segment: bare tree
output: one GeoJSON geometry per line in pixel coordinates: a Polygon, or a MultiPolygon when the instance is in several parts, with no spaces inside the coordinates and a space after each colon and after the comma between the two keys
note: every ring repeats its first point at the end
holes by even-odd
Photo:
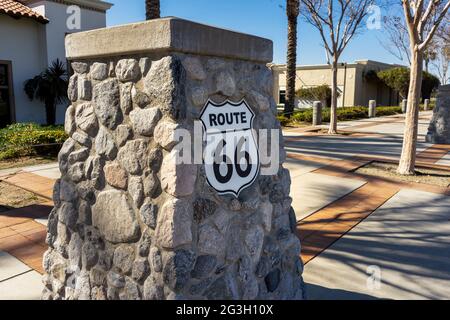
{"type": "Polygon", "coordinates": [[[431,62],[437,59],[437,57],[439,46],[433,39],[428,46],[424,52],[424,63],[425,71],[428,72],[429,72],[429,66],[431,62]]]}
{"type": "MultiPolygon", "coordinates": [[[[388,14],[383,17],[383,38],[379,39],[380,45],[393,56],[402,61],[407,61],[409,66],[411,63],[410,54],[409,33],[403,17],[398,16],[394,14],[388,14]]],[[[429,72],[429,66],[434,60],[438,59],[438,52],[441,45],[432,39],[426,50],[424,52],[424,61],[425,71],[429,72]]],[[[439,30],[436,33],[437,36],[439,34],[439,30]]]]}
{"type": "Polygon", "coordinates": [[[286,0],[286,11],[288,19],[288,37],[287,54],[286,95],[285,107],[284,112],[286,116],[290,117],[294,110],[295,100],[296,78],[296,69],[297,47],[297,27],[299,11],[299,0],[286,0]]]}
{"type": "Polygon", "coordinates": [[[437,36],[444,42],[448,44],[450,44],[450,17],[445,18],[447,19],[443,19],[442,24],[441,22],[442,26],[438,29],[437,33],[437,36]]]}
{"type": "Polygon", "coordinates": [[[444,25],[436,35],[436,59],[432,63],[433,66],[437,73],[442,85],[447,84],[450,80],[449,67],[450,69],[450,24],[444,25]]]}
{"type": "Polygon", "coordinates": [[[450,79],[449,71],[450,65],[450,45],[447,44],[446,46],[440,46],[437,51],[436,58],[432,63],[433,66],[441,83],[441,85],[445,85],[449,83],[450,79]]]}
{"type": "Polygon", "coordinates": [[[160,18],[160,0],[145,0],[146,16],[146,20],[149,20],[156,19],[160,18]]]}
{"type": "Polygon", "coordinates": [[[450,6],[450,0],[417,0],[413,2],[409,0],[402,0],[402,5],[409,36],[411,61],[409,90],[402,152],[398,169],[398,174],[409,175],[413,175],[415,172],[416,150],[418,127],[419,108],[422,80],[424,53],[432,40],[441,22],[447,13],[450,6]]]}
{"type": "Polygon", "coordinates": [[[381,40],[379,40],[380,44],[393,56],[401,61],[407,61],[409,65],[411,63],[409,45],[409,38],[408,31],[405,25],[403,18],[398,16],[392,15],[387,15],[383,17],[383,24],[384,38],[381,40]]]}
{"type": "Polygon", "coordinates": [[[374,4],[375,0],[301,0],[303,5],[301,13],[304,19],[318,30],[322,39],[323,44],[328,54],[332,61],[331,65],[332,75],[332,92],[329,133],[333,134],[337,133],[337,104],[338,94],[337,81],[338,63],[341,55],[350,41],[354,36],[362,31],[363,21],[368,14],[369,7],[374,4]]]}

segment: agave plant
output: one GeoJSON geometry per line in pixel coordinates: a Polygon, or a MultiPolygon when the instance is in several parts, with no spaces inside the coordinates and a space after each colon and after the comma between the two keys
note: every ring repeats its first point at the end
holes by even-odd
{"type": "Polygon", "coordinates": [[[25,92],[30,100],[37,99],[45,104],[46,114],[46,120],[48,125],[54,125],[56,121],[56,109],[57,105],[64,103],[68,101],[67,94],[68,82],[66,69],[64,63],[57,59],[45,71],[31,79],[27,80],[24,85],[25,92]]]}

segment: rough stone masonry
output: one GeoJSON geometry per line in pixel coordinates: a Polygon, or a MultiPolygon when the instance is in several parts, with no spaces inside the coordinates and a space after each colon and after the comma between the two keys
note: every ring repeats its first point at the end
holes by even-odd
{"type": "MultiPolygon", "coordinates": [[[[64,144],[59,155],[59,163],[62,177],[54,186],[54,209],[49,217],[47,241],[49,248],[44,257],[45,270],[43,299],[298,299],[304,298],[299,240],[294,233],[296,222],[291,204],[289,171],[281,166],[274,176],[259,176],[255,183],[236,198],[232,196],[219,196],[207,183],[202,165],[175,165],[175,129],[180,128],[191,130],[208,98],[218,102],[228,99],[239,102],[244,97],[256,114],[255,129],[281,128],[276,116],[276,106],[272,98],[272,73],[265,65],[272,60],[272,43],[268,40],[202,25],[174,18],[168,18],[136,24],[69,35],[66,40],[67,54],[74,71],[69,87],[71,106],[67,109],[65,128],[70,137],[64,144]]],[[[281,146],[281,158],[286,157],[281,146]]]]}
{"type": "Polygon", "coordinates": [[[442,144],[450,144],[450,85],[439,86],[436,102],[436,106],[433,111],[433,116],[429,126],[428,133],[426,137],[426,141],[431,143],[442,144]]]}

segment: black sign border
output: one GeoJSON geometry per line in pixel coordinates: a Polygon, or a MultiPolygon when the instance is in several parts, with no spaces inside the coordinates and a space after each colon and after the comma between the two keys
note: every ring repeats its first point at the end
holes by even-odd
{"type": "MultiPolygon", "coordinates": [[[[238,102],[234,102],[228,99],[221,103],[217,103],[210,99],[206,103],[201,112],[199,118],[202,124],[205,135],[207,131],[206,126],[202,119],[204,113],[209,105],[220,108],[228,104],[234,107],[239,107],[243,103],[247,108],[251,112],[252,116],[250,123],[250,130],[254,129],[253,123],[256,116],[254,112],[244,98],[238,102]]],[[[261,167],[260,161],[259,146],[252,130],[252,136],[256,145],[257,149],[257,155],[258,159],[257,164],[258,165],[257,170],[252,180],[240,187],[236,193],[234,190],[223,190],[225,191],[218,190],[214,187],[213,187],[206,174],[205,175],[207,181],[210,186],[220,195],[227,195],[231,194],[238,198],[241,192],[247,188],[255,182],[260,173],[260,165],[261,167]]],[[[204,156],[202,156],[203,165],[205,165],[204,156]]]]}

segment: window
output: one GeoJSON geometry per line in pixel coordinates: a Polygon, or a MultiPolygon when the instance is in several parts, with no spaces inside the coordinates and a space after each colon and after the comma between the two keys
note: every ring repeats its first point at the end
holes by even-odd
{"type": "Polygon", "coordinates": [[[0,128],[6,126],[12,122],[11,111],[12,107],[12,96],[11,71],[10,63],[0,61],[0,128]]]}
{"type": "Polygon", "coordinates": [[[279,93],[279,104],[285,104],[286,98],[286,90],[280,90],[279,93]]]}

